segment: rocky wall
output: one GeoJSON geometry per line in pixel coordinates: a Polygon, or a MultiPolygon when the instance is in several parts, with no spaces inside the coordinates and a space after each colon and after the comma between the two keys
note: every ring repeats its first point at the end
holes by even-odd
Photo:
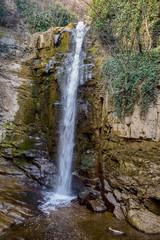
{"type": "Polygon", "coordinates": [[[124,214],[126,218],[131,224],[139,229],[139,230],[150,233],[155,233],[160,232],[160,213],[158,209],[160,208],[160,171],[159,158],[160,154],[159,149],[160,144],[159,141],[159,96],[156,104],[150,107],[145,119],[140,118],[139,106],[136,106],[133,115],[125,118],[124,122],[120,122],[114,115],[111,102],[110,102],[108,97],[105,97],[105,117],[103,123],[102,140],[101,144],[103,172],[105,179],[107,179],[114,190],[113,192],[114,196],[121,205],[124,214]],[[109,138],[107,135],[109,128],[110,130],[109,138]]]}
{"type": "MultiPolygon", "coordinates": [[[[108,120],[111,124],[114,131],[117,135],[123,138],[135,139],[140,139],[152,141],[159,141],[160,139],[160,114],[159,116],[160,108],[160,95],[159,93],[157,101],[155,104],[151,104],[145,117],[141,117],[140,114],[140,107],[137,105],[135,106],[133,115],[129,117],[125,117],[124,121],[123,122],[118,119],[115,115],[113,111],[112,105],[107,99],[106,108],[106,112],[108,120]]],[[[108,99],[108,95],[106,92],[106,98],[108,99]]]]}
{"type": "Polygon", "coordinates": [[[56,166],[56,155],[59,113],[60,111],[60,87],[57,82],[58,76],[58,69],[63,67],[63,62],[70,47],[71,31],[73,24],[65,28],[51,28],[47,31],[43,33],[37,33],[28,38],[24,43],[24,38],[20,39],[21,35],[11,30],[7,30],[1,27],[1,32],[0,45],[3,50],[1,53],[1,86],[0,90],[1,94],[1,100],[0,104],[1,112],[0,137],[1,135],[0,148],[0,153],[2,157],[9,159],[20,168],[30,177],[38,181],[39,183],[48,187],[53,187],[56,183],[55,176],[57,171],[56,166]],[[4,44],[7,48],[3,48],[4,44]]]}
{"type": "Polygon", "coordinates": [[[110,211],[119,219],[125,219],[131,224],[141,231],[148,233],[160,233],[160,167],[159,161],[160,157],[159,147],[160,149],[159,136],[159,96],[156,105],[151,105],[145,119],[141,119],[140,115],[139,106],[136,106],[133,115],[125,118],[123,123],[116,117],[112,106],[112,102],[108,94],[105,89],[105,83],[99,73],[99,49],[93,56],[93,49],[96,49],[94,41],[89,47],[90,55],[94,64],[92,78],[83,86],[79,89],[79,96],[81,96],[81,107],[78,108],[77,152],[79,161],[78,174],[85,186],[83,190],[79,195],[79,200],[81,204],[86,204],[86,206],[96,212],[101,212],[106,211],[106,207],[110,211]]]}
{"type": "MultiPolygon", "coordinates": [[[[86,44],[87,53],[85,63],[88,69],[85,73],[84,82],[80,85],[78,93],[76,132],[76,142],[74,160],[74,185],[76,191],[82,191],[79,195],[79,202],[96,212],[111,211],[117,218],[122,219],[126,218],[131,224],[140,230],[149,233],[155,233],[160,232],[160,196],[159,133],[159,99],[155,106],[151,106],[146,119],[140,119],[138,106],[136,106],[133,116],[125,119],[123,123],[118,120],[113,113],[112,104],[106,93],[105,86],[99,70],[101,63],[99,57],[98,46],[95,47],[95,41],[90,35],[87,39],[86,44]]],[[[57,171],[55,165],[57,141],[58,118],[60,110],[60,97],[63,80],[59,78],[66,55],[70,50],[71,31],[73,24],[65,28],[51,28],[43,33],[36,33],[23,45],[19,35],[11,30],[9,38],[5,29],[0,28],[1,61],[0,81],[1,85],[0,90],[1,94],[0,103],[0,152],[2,158],[9,159],[30,177],[36,179],[40,184],[50,187],[56,184],[54,177],[57,171]]]]}

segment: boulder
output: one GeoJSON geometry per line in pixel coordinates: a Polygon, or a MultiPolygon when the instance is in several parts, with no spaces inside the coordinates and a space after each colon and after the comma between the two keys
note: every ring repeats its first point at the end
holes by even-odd
{"type": "Polygon", "coordinates": [[[112,191],[112,189],[107,180],[104,180],[104,192],[107,193],[111,191],[112,191]]]}
{"type": "Polygon", "coordinates": [[[107,208],[104,203],[102,199],[99,199],[95,200],[87,200],[87,201],[86,205],[88,209],[90,209],[94,212],[104,212],[108,209],[107,208]]]}
{"type": "Polygon", "coordinates": [[[137,229],[146,233],[151,233],[153,234],[160,233],[160,216],[158,216],[154,214],[146,209],[133,209],[129,210],[127,215],[127,219],[131,225],[132,225],[137,228],[137,229]]]}
{"type": "Polygon", "coordinates": [[[112,193],[108,192],[110,193],[104,194],[104,201],[106,205],[107,206],[109,211],[113,212],[115,208],[116,207],[120,207],[120,205],[115,198],[112,193]]]}
{"type": "Polygon", "coordinates": [[[84,191],[78,194],[78,198],[79,202],[81,205],[85,205],[85,204],[87,200],[88,198],[89,200],[89,191],[87,190],[85,191],[84,191]]]}
{"type": "Polygon", "coordinates": [[[78,194],[78,197],[79,203],[83,205],[83,204],[87,204],[88,200],[94,200],[101,199],[101,193],[99,191],[91,189],[86,189],[86,190],[78,194]]]}
{"type": "Polygon", "coordinates": [[[119,200],[119,203],[122,199],[122,195],[121,193],[118,189],[114,189],[113,192],[114,195],[118,202],[119,200]]]}
{"type": "Polygon", "coordinates": [[[113,213],[116,218],[120,220],[124,220],[125,218],[125,217],[122,210],[120,206],[115,206],[113,213]]]}

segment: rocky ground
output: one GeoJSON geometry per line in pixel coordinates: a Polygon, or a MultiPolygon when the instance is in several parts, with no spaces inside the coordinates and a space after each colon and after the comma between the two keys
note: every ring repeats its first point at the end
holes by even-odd
{"type": "Polygon", "coordinates": [[[0,160],[0,232],[4,229],[14,224],[22,222],[26,219],[35,215],[38,214],[38,207],[36,210],[37,200],[41,198],[40,197],[40,185],[39,185],[34,181],[28,178],[23,171],[16,167],[10,162],[12,161],[8,161],[1,157],[0,160]]]}

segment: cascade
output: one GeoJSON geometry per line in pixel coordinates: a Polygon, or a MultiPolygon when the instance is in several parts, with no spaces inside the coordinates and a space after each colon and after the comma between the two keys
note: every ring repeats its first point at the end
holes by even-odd
{"type": "Polygon", "coordinates": [[[60,132],[59,157],[59,173],[57,193],[66,195],[70,195],[71,193],[71,170],[73,154],[74,142],[74,133],[76,113],[76,106],[77,92],[80,76],[79,77],[81,58],[82,46],[86,29],[85,25],[83,22],[79,22],[76,28],[76,32],[75,41],[76,44],[75,49],[75,53],[73,59],[71,63],[71,69],[68,69],[68,77],[66,83],[65,82],[63,86],[63,90],[62,107],[63,105],[62,122],[60,132]]]}
{"type": "Polygon", "coordinates": [[[76,108],[77,92],[79,83],[82,79],[83,72],[81,71],[83,63],[83,53],[82,48],[84,40],[85,35],[87,31],[87,27],[83,22],[79,22],[76,27],[73,34],[74,40],[75,45],[73,53],[69,55],[69,59],[67,59],[67,64],[64,82],[63,82],[61,103],[62,107],[62,113],[60,127],[60,138],[59,142],[58,161],[59,165],[58,166],[58,184],[55,192],[49,198],[49,199],[44,206],[45,210],[51,205],[55,205],[65,203],[63,202],[69,201],[73,198],[71,188],[72,173],[71,172],[72,168],[72,164],[74,145],[74,136],[76,113],[76,108]]]}

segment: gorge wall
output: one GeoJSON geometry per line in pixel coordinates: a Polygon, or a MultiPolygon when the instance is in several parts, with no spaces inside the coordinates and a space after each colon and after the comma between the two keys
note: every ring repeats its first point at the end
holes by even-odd
{"type": "MultiPolygon", "coordinates": [[[[70,46],[69,40],[71,36],[70,32],[73,27],[73,24],[65,28],[52,28],[43,33],[37,33],[32,36],[27,31],[22,20],[23,33],[19,27],[19,20],[12,29],[12,17],[7,23],[7,28],[0,27],[0,87],[0,175],[1,181],[0,190],[1,194],[0,201],[0,232],[5,228],[18,221],[24,220],[33,214],[30,205],[25,203],[26,208],[17,205],[18,199],[26,199],[25,196],[30,190],[30,188],[35,189],[41,186],[49,188],[53,187],[56,183],[55,177],[57,172],[56,163],[57,135],[58,134],[57,125],[60,108],[59,100],[60,96],[60,83],[57,83],[58,69],[60,70],[70,46]],[[54,64],[47,64],[54,56],[54,64]]],[[[16,6],[14,1],[11,1],[13,7],[16,13],[16,6]]]]}
{"type": "MultiPolygon", "coordinates": [[[[74,189],[79,192],[79,199],[81,204],[85,204],[94,211],[112,211],[117,218],[122,219],[126,218],[131,224],[140,230],[149,233],[155,233],[160,232],[160,168],[159,161],[160,133],[159,129],[160,119],[159,113],[160,107],[160,93],[156,104],[150,107],[145,119],[140,119],[139,106],[136,106],[133,115],[125,118],[124,122],[119,121],[114,113],[111,101],[106,90],[99,71],[100,67],[99,52],[94,51],[97,43],[90,32],[86,40],[87,55],[85,61],[85,81],[80,85],[78,93],[76,132],[76,142],[74,160],[74,171],[73,175],[74,189]]],[[[50,187],[56,184],[55,177],[57,172],[56,165],[56,152],[57,146],[58,124],[60,109],[61,84],[63,84],[63,64],[66,55],[71,49],[71,29],[75,26],[71,24],[65,28],[51,28],[43,33],[36,33],[30,37],[29,33],[21,34],[22,27],[16,27],[16,31],[0,28],[0,46],[1,52],[0,87],[0,142],[1,158],[13,163],[28,176],[44,186],[50,187]]],[[[24,26],[22,21],[20,26],[24,26]]]]}
{"type": "MultiPolygon", "coordinates": [[[[126,218],[131,224],[140,230],[149,233],[156,233],[160,231],[160,214],[159,210],[160,204],[160,186],[159,145],[159,126],[160,122],[159,113],[160,108],[159,103],[160,92],[157,101],[155,105],[151,105],[145,118],[140,117],[140,107],[136,105],[133,115],[124,119],[124,121],[120,121],[116,116],[113,110],[113,105],[110,97],[105,87],[105,83],[98,74],[99,70],[98,62],[95,62],[92,79],[88,81],[86,86],[83,90],[83,96],[86,102],[86,107],[88,114],[86,118],[84,110],[80,110],[78,117],[79,126],[78,131],[79,132],[77,140],[82,149],[82,153],[80,159],[82,164],[80,168],[79,173],[85,178],[87,189],[79,197],[81,203],[85,203],[88,207],[95,211],[98,209],[94,199],[91,195],[97,189],[101,191],[101,195],[94,198],[102,199],[109,210],[113,212],[116,217],[120,219],[126,218]],[[90,188],[94,181],[95,186],[93,192],[90,188]],[[100,180],[100,186],[97,186],[100,180]],[[98,176],[99,180],[95,180],[98,176]]],[[[95,59],[99,56],[98,51],[95,55],[95,59]]],[[[92,54],[92,48],[90,48],[90,54],[92,54]]],[[[99,210],[103,211],[104,209],[100,207],[99,210]]]]}

